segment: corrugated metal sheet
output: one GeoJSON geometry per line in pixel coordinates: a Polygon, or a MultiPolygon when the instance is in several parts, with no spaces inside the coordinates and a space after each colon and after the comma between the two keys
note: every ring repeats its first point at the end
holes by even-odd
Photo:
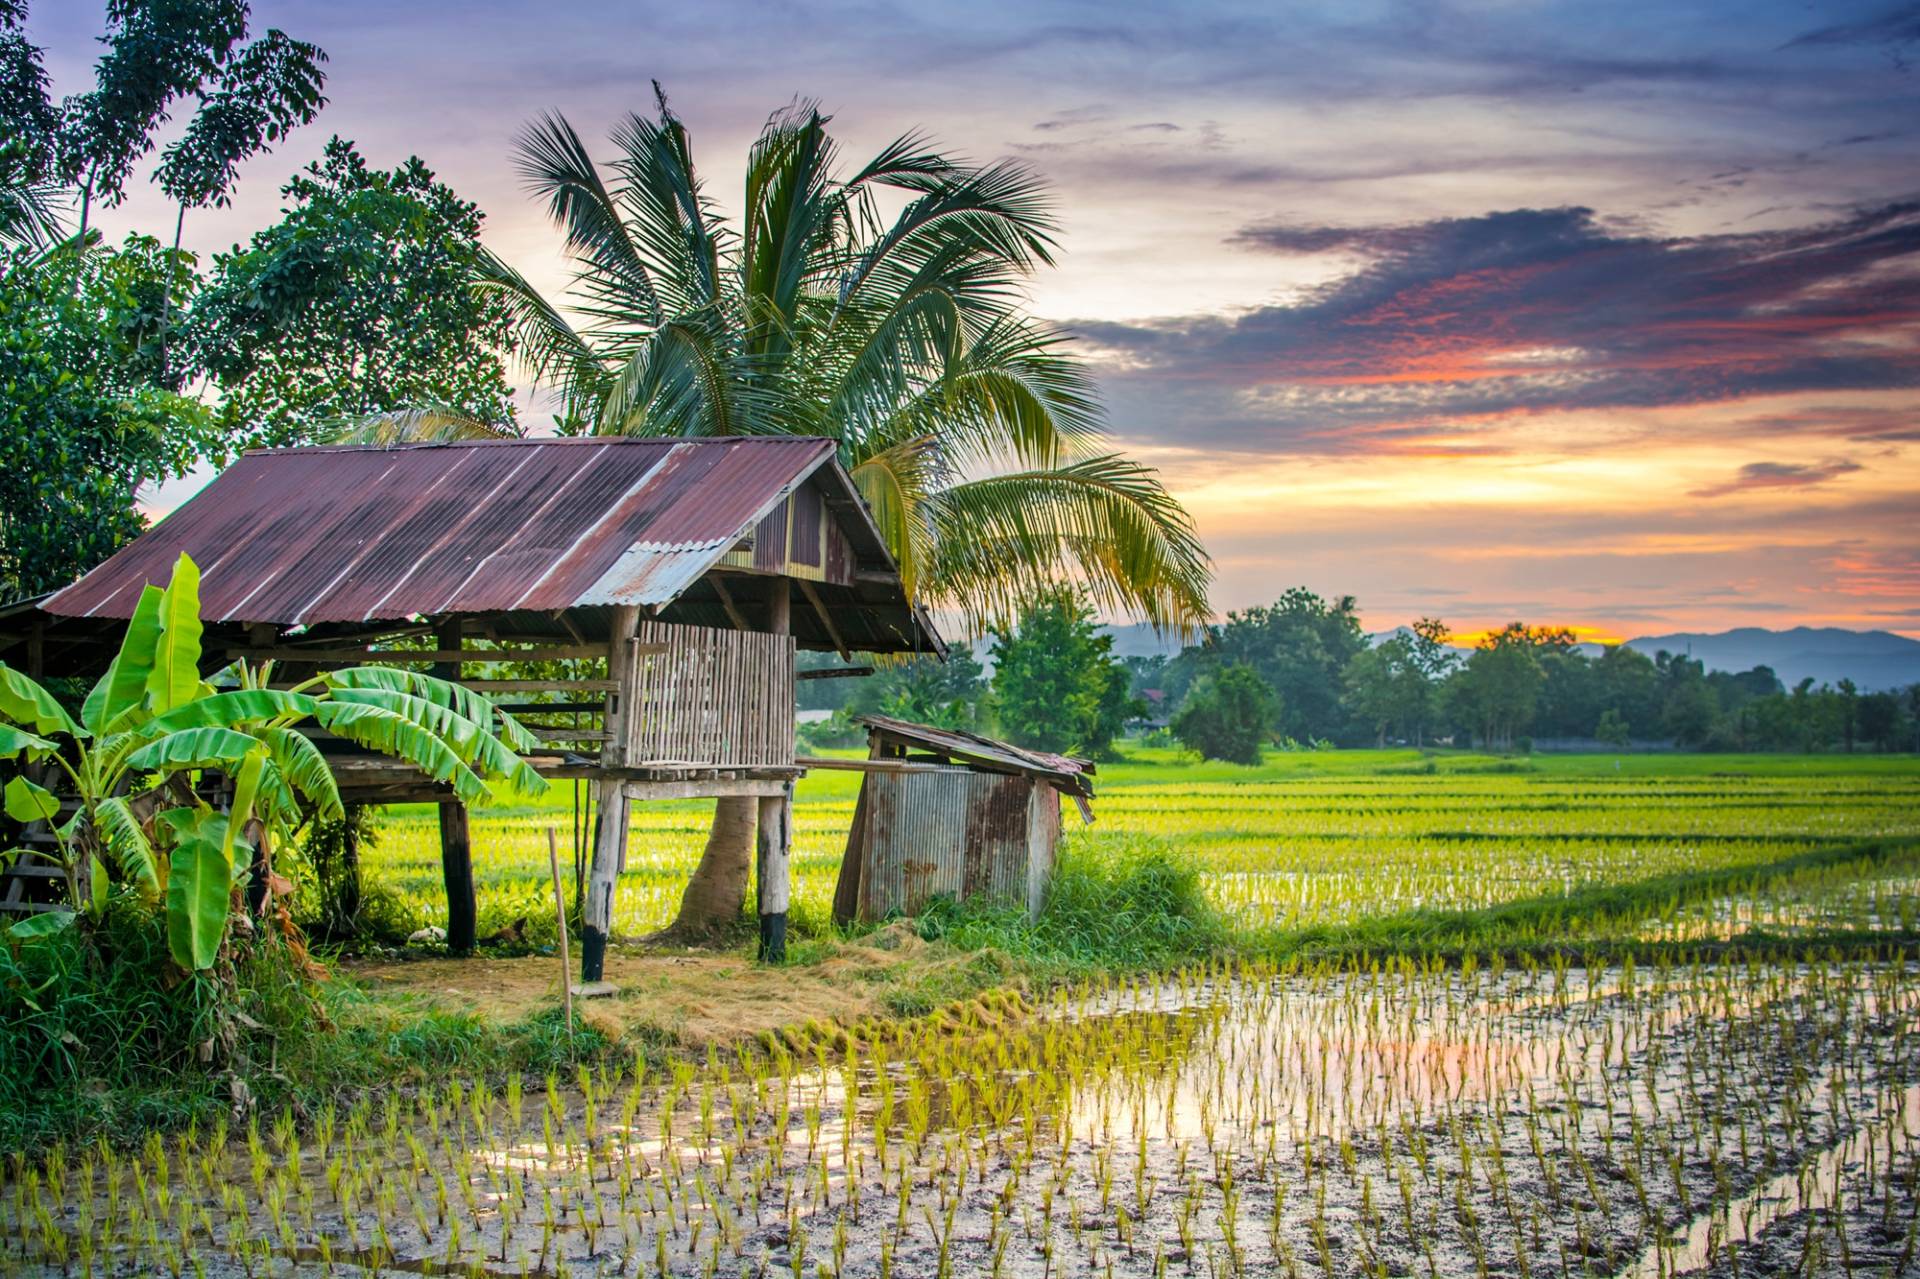
{"type": "MultiPolygon", "coordinates": [[[[202,568],[202,615],[208,620],[306,624],[616,604],[663,605],[701,577],[750,528],[819,469],[850,495],[828,440],[796,438],[693,440],[588,439],[469,442],[384,448],[357,446],[260,451],[247,454],[193,499],[84,578],[45,601],[46,612],[70,616],[127,617],[146,583],[165,581],[175,558],[184,551],[202,568]]],[[[869,556],[886,556],[870,526],[855,531],[869,556]]]]}
{"type": "Polygon", "coordinates": [[[1027,777],[955,771],[868,774],[864,782],[864,830],[855,834],[860,857],[858,900],[860,917],[874,920],[895,912],[916,914],[938,895],[962,900],[984,894],[1019,903],[1036,915],[1043,903],[1059,831],[1058,794],[1052,787],[1027,777]]]}
{"type": "Polygon", "coordinates": [[[1093,791],[1089,777],[1096,769],[1091,761],[1018,747],[1002,741],[959,730],[950,730],[880,715],[862,715],[854,721],[874,729],[897,744],[922,749],[956,761],[974,761],[1039,776],[1071,793],[1090,797],[1093,791]]]}

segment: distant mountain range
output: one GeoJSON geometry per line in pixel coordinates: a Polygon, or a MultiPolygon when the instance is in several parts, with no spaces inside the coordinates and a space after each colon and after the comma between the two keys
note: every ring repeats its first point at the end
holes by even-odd
{"type": "Polygon", "coordinates": [[[1719,633],[1679,633],[1630,639],[1627,645],[1650,656],[1660,651],[1689,654],[1711,670],[1742,671],[1758,665],[1768,665],[1789,689],[1806,677],[1829,685],[1848,678],[1866,692],[1920,683],[1920,642],[1884,631],[1855,631],[1837,628],[1798,627],[1781,631],[1758,628],[1741,628],[1719,633]]]}
{"type": "MultiPolygon", "coordinates": [[[[1920,683],[1920,642],[1885,631],[1855,631],[1837,628],[1798,627],[1777,631],[1760,628],[1742,628],[1716,633],[1681,633],[1633,638],[1626,645],[1651,656],[1662,650],[1693,656],[1710,670],[1743,671],[1758,665],[1768,665],[1788,688],[1809,677],[1817,683],[1835,683],[1846,677],[1866,692],[1920,683]]],[[[1105,628],[1114,636],[1116,653],[1122,657],[1177,653],[1183,645],[1157,634],[1147,624],[1105,628]]],[[[1394,633],[1390,630],[1373,637],[1376,643],[1394,633]]],[[[1597,646],[1581,646],[1597,653],[1597,646]]]]}

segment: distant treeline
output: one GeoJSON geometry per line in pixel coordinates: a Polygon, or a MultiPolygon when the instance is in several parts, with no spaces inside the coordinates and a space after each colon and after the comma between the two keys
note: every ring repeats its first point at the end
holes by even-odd
{"type": "MultiPolygon", "coordinates": [[[[1912,751],[1920,748],[1920,687],[1865,693],[1846,680],[1830,686],[1805,680],[1789,690],[1766,665],[1737,673],[1711,671],[1684,654],[1646,654],[1617,645],[1590,656],[1567,630],[1514,623],[1462,651],[1444,621],[1425,618],[1377,643],[1368,642],[1353,597],[1329,599],[1296,587],[1270,605],[1234,613],[1177,655],[1116,659],[1099,652],[1097,662],[1125,667],[1134,715],[1211,757],[1246,759],[1267,743],[1362,745],[1471,745],[1494,750],[1528,749],[1536,738],[1588,740],[1617,747],[1649,741],[1705,751],[1912,751]]],[[[995,691],[969,656],[954,664],[896,667],[863,686],[814,684],[809,692],[827,707],[903,712],[1007,730],[995,717],[995,691]]],[[[1015,738],[1051,735],[1020,717],[1015,738]]],[[[1044,645],[1025,662],[1048,661],[1044,645]]],[[[1064,750],[1073,742],[1032,742],[1064,750]]]]}
{"type": "Polygon", "coordinates": [[[1914,750],[1920,726],[1920,685],[1898,692],[1863,693],[1847,681],[1831,687],[1804,681],[1790,690],[1764,665],[1740,673],[1712,672],[1685,655],[1660,652],[1652,657],[1619,645],[1589,657],[1566,629],[1512,623],[1463,653],[1442,620],[1424,619],[1376,644],[1368,644],[1352,596],[1330,600],[1296,587],[1271,605],[1232,614],[1202,643],[1174,656],[1126,659],[1137,688],[1175,723],[1196,692],[1231,668],[1246,667],[1273,693],[1272,730],[1283,739],[1358,744],[1447,742],[1503,750],[1529,745],[1532,737],[1591,739],[1623,747],[1633,740],[1661,740],[1689,749],[1735,751],[1914,750]]]}

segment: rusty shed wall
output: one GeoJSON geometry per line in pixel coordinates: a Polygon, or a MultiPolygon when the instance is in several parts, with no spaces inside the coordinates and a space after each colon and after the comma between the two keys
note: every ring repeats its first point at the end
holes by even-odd
{"type": "Polygon", "coordinates": [[[1058,827],[1058,795],[1052,788],[1023,777],[955,770],[950,772],[870,773],[865,780],[867,811],[858,913],[873,920],[893,912],[916,913],[937,895],[961,899],[986,894],[1025,904],[1030,913],[1038,913],[1051,872],[1058,827]]]}

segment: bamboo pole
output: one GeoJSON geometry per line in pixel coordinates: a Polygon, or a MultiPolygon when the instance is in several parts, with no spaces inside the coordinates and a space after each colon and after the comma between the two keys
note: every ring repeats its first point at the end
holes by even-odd
{"type": "Polygon", "coordinates": [[[550,858],[550,865],[558,928],[558,952],[565,1019],[570,1042],[573,1034],[572,980],[568,952],[568,932],[563,890],[561,884],[555,831],[551,824],[546,829],[550,858]]]}

